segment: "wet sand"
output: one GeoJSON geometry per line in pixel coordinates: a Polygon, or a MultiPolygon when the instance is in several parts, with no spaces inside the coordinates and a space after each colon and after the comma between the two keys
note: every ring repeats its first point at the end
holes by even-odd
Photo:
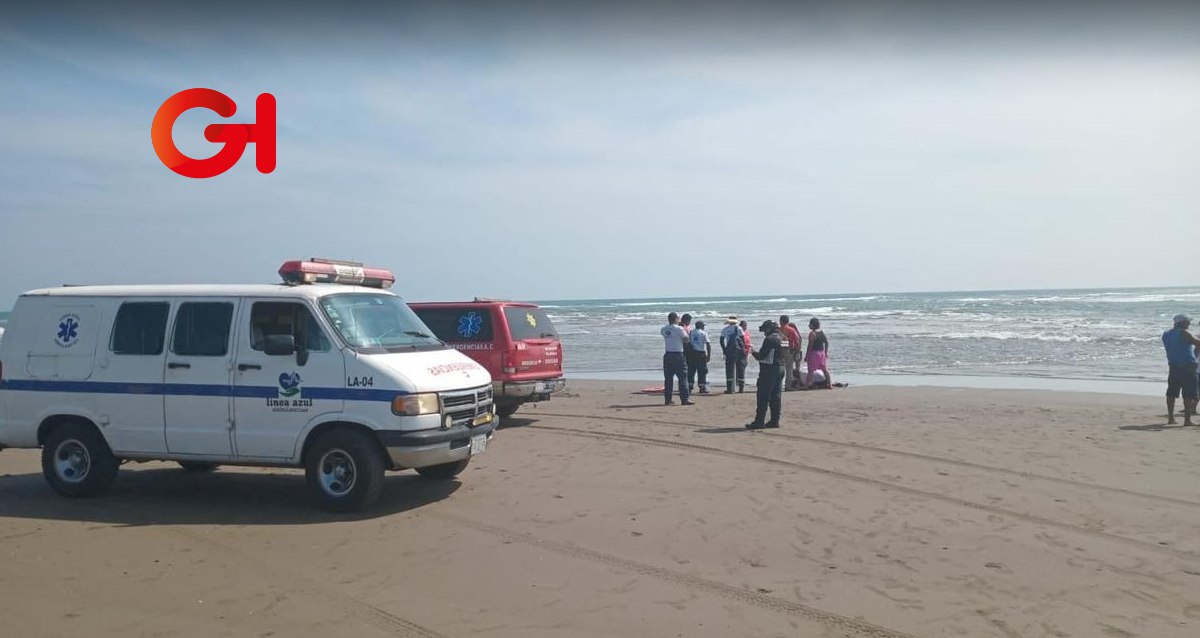
{"type": "Polygon", "coordinates": [[[697,397],[697,406],[662,406],[661,397],[632,394],[645,383],[574,381],[565,397],[520,411],[458,481],[427,482],[408,472],[390,476],[380,505],[361,516],[332,515],[312,508],[298,471],[231,468],[194,476],[165,463],[126,465],[111,494],[92,500],[64,500],[45,487],[35,450],[0,451],[0,609],[5,635],[20,636],[751,636],[1104,636],[1193,637],[1200,631],[1200,428],[1166,427],[1161,398],[1014,390],[865,387],[785,394],[783,428],[755,433],[741,429],[753,411],[753,394],[697,397]]]}

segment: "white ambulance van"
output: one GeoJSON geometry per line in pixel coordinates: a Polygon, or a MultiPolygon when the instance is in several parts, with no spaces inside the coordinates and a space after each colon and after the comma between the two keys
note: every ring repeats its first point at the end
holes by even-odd
{"type": "Polygon", "coordinates": [[[412,468],[428,479],[450,479],[464,470],[473,456],[484,452],[495,426],[490,375],[483,367],[437,339],[399,296],[385,290],[395,281],[390,272],[350,262],[314,259],[286,262],[279,270],[284,282],[276,285],[85,286],[35,290],[21,295],[11,313],[0,349],[0,448],[42,448],[43,474],[53,489],[67,496],[86,497],[102,493],[114,482],[120,465],[126,461],[171,460],[192,471],[210,470],[221,464],[303,467],[315,497],[327,508],[346,512],[366,507],[380,495],[385,471],[412,468]]]}

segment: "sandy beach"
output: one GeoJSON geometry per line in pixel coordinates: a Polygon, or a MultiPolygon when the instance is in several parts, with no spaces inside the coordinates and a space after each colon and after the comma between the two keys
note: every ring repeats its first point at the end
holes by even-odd
{"type": "Polygon", "coordinates": [[[111,494],[95,500],[69,500],[54,495],[42,480],[36,450],[0,451],[0,606],[5,636],[38,636],[713,636],[1192,637],[1200,632],[1200,428],[1166,427],[1161,398],[1012,390],[870,387],[784,394],[784,427],[759,433],[741,429],[753,411],[754,394],[698,396],[696,406],[662,406],[661,397],[634,394],[639,382],[573,381],[565,397],[520,411],[458,481],[434,483],[408,472],[390,476],[380,506],[365,515],[335,516],[312,508],[299,471],[226,467],[207,475],[189,475],[166,463],[126,465],[111,494]]]}

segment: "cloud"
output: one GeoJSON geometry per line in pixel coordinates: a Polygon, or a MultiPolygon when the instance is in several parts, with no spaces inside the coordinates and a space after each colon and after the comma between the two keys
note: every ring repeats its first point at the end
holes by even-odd
{"type": "MultiPolygon", "coordinates": [[[[965,11],[958,5],[915,9],[883,2],[834,8],[789,4],[662,3],[612,10],[596,3],[577,13],[550,4],[488,10],[462,5],[401,5],[354,13],[298,4],[274,19],[256,5],[233,21],[215,4],[210,23],[189,12],[152,12],[136,21],[104,4],[58,21],[41,9],[0,29],[0,66],[0,149],[0,266],[13,275],[0,284],[0,305],[19,290],[65,280],[116,281],[264,281],[284,258],[320,254],[383,263],[407,274],[402,291],[420,299],[474,294],[548,298],[793,290],[799,281],[824,291],[1183,283],[1163,280],[1190,244],[1181,228],[1200,192],[1190,172],[1199,143],[1200,69],[1195,42],[1180,38],[1195,11],[1140,9],[965,11]],[[192,85],[219,88],[242,105],[234,121],[252,120],[254,96],[268,90],[279,99],[279,167],[270,176],[255,173],[251,156],[217,179],[192,181],[167,171],[149,149],[149,119],[167,95],[192,85]],[[1152,241],[1130,241],[1148,226],[1167,230],[1152,241]]],[[[198,133],[216,117],[196,110],[180,120],[175,137],[183,150],[200,156],[214,149],[198,133]]]]}

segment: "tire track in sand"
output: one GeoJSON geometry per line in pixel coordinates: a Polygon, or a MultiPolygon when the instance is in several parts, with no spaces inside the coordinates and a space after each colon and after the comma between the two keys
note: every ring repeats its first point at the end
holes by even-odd
{"type": "Polygon", "coordinates": [[[892,483],[885,481],[791,461],[701,445],[639,436],[602,432],[583,431],[553,426],[529,425],[525,428],[557,434],[586,438],[634,443],[692,451],[741,460],[752,461],[799,470],[873,486],[878,488],[949,503],[959,506],[1092,537],[1116,542],[1160,554],[1166,554],[1186,560],[1200,560],[1200,553],[1177,549],[1089,528],[1075,524],[980,503],[956,497],[892,483]]]}
{"type": "MultiPolygon", "coordinates": [[[[155,519],[143,519],[142,525],[154,526],[170,535],[180,537],[221,554],[233,556],[235,564],[243,568],[252,564],[254,573],[267,577],[280,585],[281,589],[293,591],[341,610],[352,618],[361,620],[381,631],[400,638],[446,638],[443,634],[433,631],[358,599],[322,585],[307,577],[262,559],[257,556],[213,540],[197,532],[166,525],[155,525],[155,519]]],[[[80,506],[91,508],[99,517],[102,508],[91,502],[80,502],[80,506]]]]}
{"type": "MultiPolygon", "coordinates": [[[[1200,507],[1200,501],[1197,501],[1142,492],[1125,488],[1101,485],[1063,478],[1044,475],[938,456],[874,446],[781,432],[761,432],[757,435],[820,444],[857,450],[874,452],[977,470],[982,470],[1029,480],[1035,480],[1134,497],[1176,505],[1200,507]]],[[[585,420],[592,419],[658,425],[694,431],[698,426],[693,423],[685,423],[610,416],[591,416],[542,412],[538,412],[538,416],[549,416],[585,420]]]]}
{"type": "Polygon", "coordinates": [[[690,590],[703,592],[729,600],[819,623],[864,638],[914,638],[913,635],[787,600],[704,578],[600,552],[565,542],[542,539],[532,535],[453,514],[433,511],[423,514],[451,521],[456,525],[577,559],[591,562],[676,584],[690,590]]]}
{"type": "Polygon", "coordinates": [[[400,638],[447,638],[442,635],[363,601],[343,594],[331,588],[323,586],[306,577],[261,559],[241,550],[229,546],[188,530],[164,528],[168,533],[185,538],[196,544],[204,545],[210,549],[234,556],[241,565],[252,564],[257,574],[265,574],[279,583],[287,583],[292,590],[333,606],[349,616],[363,621],[393,636],[400,638]]]}
{"type": "MultiPolygon", "coordinates": [[[[390,635],[400,638],[447,638],[442,635],[370,604],[321,585],[307,577],[283,568],[246,552],[216,541],[199,533],[167,526],[155,525],[155,520],[147,518],[139,524],[146,526],[153,526],[164,532],[221,554],[232,556],[239,568],[253,567],[253,574],[266,576],[280,586],[336,608],[349,616],[363,621],[390,635]]],[[[91,508],[99,516],[102,509],[93,503],[79,503],[80,507],[91,508]]]]}

